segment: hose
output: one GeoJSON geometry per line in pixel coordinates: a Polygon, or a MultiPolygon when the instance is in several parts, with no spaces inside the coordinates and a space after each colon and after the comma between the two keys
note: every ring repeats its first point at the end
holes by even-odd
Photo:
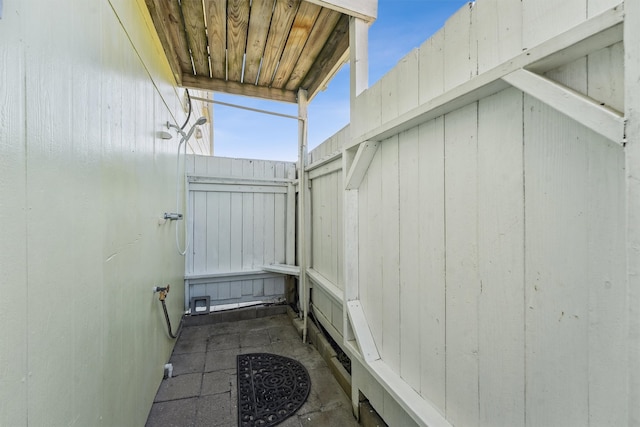
{"type": "Polygon", "coordinates": [[[184,130],[190,119],[192,112],[192,104],[190,95],[188,89],[185,89],[185,93],[187,97],[188,107],[188,114],[184,123],[181,127],[182,128],[179,129],[184,130]]]}
{"type": "MultiPolygon", "coordinates": [[[[180,150],[183,143],[184,143],[183,168],[186,172],[186,154],[187,143],[183,136],[178,146],[176,165],[176,212],[180,212],[180,199],[179,195],[180,193],[179,189],[180,183],[180,150]]],[[[183,251],[180,247],[179,240],[179,226],[177,221],[176,223],[175,233],[176,247],[178,253],[182,256],[184,256],[189,248],[190,242],[188,234],[188,204],[186,200],[186,189],[184,189],[185,197],[185,215],[183,216],[185,235],[185,246],[183,251]]],[[[186,173],[182,173],[185,180],[185,187],[186,185],[186,173]]]]}
{"type": "Polygon", "coordinates": [[[159,292],[159,300],[161,301],[167,325],[168,333],[171,338],[176,339],[181,331],[182,325],[182,319],[179,325],[178,329],[175,334],[172,332],[172,328],[170,320],[167,309],[165,300],[170,288],[170,285],[168,285],[164,288],[158,287],[154,288],[154,292],[159,292]]]}
{"type": "Polygon", "coordinates": [[[179,334],[181,328],[182,322],[181,322],[177,332],[175,335],[172,331],[171,323],[170,320],[166,306],[165,300],[161,300],[162,304],[166,321],[167,323],[168,333],[171,338],[176,339],[177,339],[178,332],[179,334]]]}

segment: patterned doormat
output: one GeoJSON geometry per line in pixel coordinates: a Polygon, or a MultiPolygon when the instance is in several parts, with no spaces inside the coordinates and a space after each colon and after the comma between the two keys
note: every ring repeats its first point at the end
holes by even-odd
{"type": "Polygon", "coordinates": [[[305,402],[309,394],[311,385],[309,375],[305,367],[295,360],[282,356],[266,353],[251,353],[237,356],[238,413],[238,425],[244,427],[260,426],[264,427],[275,426],[295,413],[305,402]]]}

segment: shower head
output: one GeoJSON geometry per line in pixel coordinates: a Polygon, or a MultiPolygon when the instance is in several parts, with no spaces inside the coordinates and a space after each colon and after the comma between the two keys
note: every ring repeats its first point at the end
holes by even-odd
{"type": "Polygon", "coordinates": [[[192,135],[196,127],[203,124],[207,121],[206,117],[199,117],[186,135],[183,134],[183,138],[184,142],[188,141],[192,135]]]}
{"type": "Polygon", "coordinates": [[[178,126],[169,122],[166,123],[168,129],[173,128],[175,128],[177,132],[181,134],[182,138],[182,142],[186,142],[192,135],[196,127],[197,126],[205,124],[207,122],[207,118],[203,116],[199,118],[198,118],[195,123],[191,128],[188,133],[184,134],[186,133],[178,126]]]}

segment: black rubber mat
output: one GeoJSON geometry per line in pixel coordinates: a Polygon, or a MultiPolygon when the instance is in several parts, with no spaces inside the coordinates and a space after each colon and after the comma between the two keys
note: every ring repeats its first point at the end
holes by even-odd
{"type": "Polygon", "coordinates": [[[238,411],[238,425],[244,427],[260,426],[264,427],[275,426],[295,413],[304,403],[309,395],[311,384],[308,372],[304,366],[295,360],[274,354],[263,353],[237,355],[238,411]]]}

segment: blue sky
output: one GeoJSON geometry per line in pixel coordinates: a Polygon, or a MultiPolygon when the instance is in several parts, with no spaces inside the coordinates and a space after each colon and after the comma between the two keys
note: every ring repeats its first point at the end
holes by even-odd
{"type": "MultiPolygon", "coordinates": [[[[466,0],[378,0],[378,18],[369,30],[369,86],[373,84],[396,65],[398,61],[413,49],[419,46],[442,26],[449,17],[469,1],[466,0]]],[[[218,156],[293,161],[297,160],[297,121],[223,106],[214,105],[214,154],[218,156]]],[[[312,149],[334,134],[349,122],[349,65],[344,65],[324,92],[320,92],[309,105],[309,131],[308,136],[309,148],[312,149]]],[[[297,115],[297,105],[215,93],[215,100],[292,115],[297,115]]]]}

